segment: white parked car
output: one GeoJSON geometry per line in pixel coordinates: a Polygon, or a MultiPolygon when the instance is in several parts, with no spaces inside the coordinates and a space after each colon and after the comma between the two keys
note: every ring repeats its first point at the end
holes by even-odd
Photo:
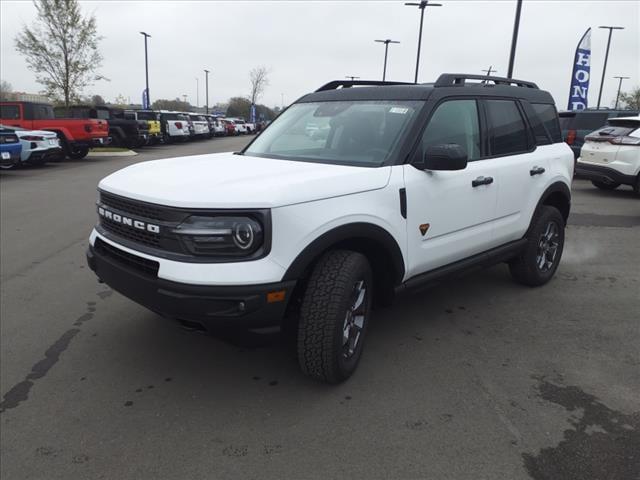
{"type": "Polygon", "coordinates": [[[236,128],[236,134],[238,135],[243,134],[247,134],[248,132],[247,126],[245,121],[243,119],[233,118],[226,119],[231,121],[235,124],[236,128]]]}
{"type": "Polygon", "coordinates": [[[341,88],[346,81],[334,81],[296,101],[242,151],[142,162],[113,173],[99,182],[98,223],[90,235],[87,258],[90,268],[113,289],[160,314],[175,319],[188,328],[206,330],[223,326],[257,328],[282,324],[297,333],[297,357],[303,373],[329,383],[341,382],[354,373],[363,351],[373,303],[390,303],[396,291],[422,286],[467,269],[507,262],[514,280],[528,286],[542,286],[554,276],[563,252],[565,227],[570,209],[574,159],[571,149],[563,142],[553,97],[530,82],[482,75],[443,74],[432,84],[357,82],[360,88],[341,88]],[[321,139],[308,136],[306,126],[320,119],[329,125],[330,133],[321,139]]]}
{"type": "Polygon", "coordinates": [[[587,135],[579,157],[577,161],[576,174],[581,177],[590,179],[595,187],[605,190],[612,190],[622,185],[629,185],[633,187],[636,194],[640,196],[640,116],[610,118],[605,126],[587,135]]]}
{"type": "Polygon", "coordinates": [[[210,133],[209,127],[209,123],[206,117],[202,115],[196,114],[188,114],[189,117],[194,128],[194,135],[201,138],[206,136],[208,137],[210,133]]]}
{"type": "Polygon", "coordinates": [[[63,152],[57,134],[54,132],[43,130],[27,130],[20,127],[0,125],[3,131],[14,132],[18,137],[22,146],[21,157],[21,163],[32,165],[41,165],[49,161],[61,160],[63,157],[63,152]]]}
{"type": "Polygon", "coordinates": [[[215,116],[213,125],[214,131],[214,135],[217,136],[225,136],[226,134],[226,129],[225,125],[221,119],[221,118],[216,117],[215,116]]]}
{"type": "Polygon", "coordinates": [[[161,130],[164,143],[168,143],[178,141],[185,141],[190,138],[189,119],[185,114],[177,112],[165,111],[160,111],[161,130]]]}

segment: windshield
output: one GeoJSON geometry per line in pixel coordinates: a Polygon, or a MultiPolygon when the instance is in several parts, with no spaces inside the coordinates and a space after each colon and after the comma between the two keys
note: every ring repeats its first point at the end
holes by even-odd
{"type": "Polygon", "coordinates": [[[244,154],[290,160],[363,166],[381,166],[395,150],[403,133],[406,133],[424,102],[420,101],[341,101],[336,102],[301,103],[293,105],[284,112],[245,150],[244,154]]]}

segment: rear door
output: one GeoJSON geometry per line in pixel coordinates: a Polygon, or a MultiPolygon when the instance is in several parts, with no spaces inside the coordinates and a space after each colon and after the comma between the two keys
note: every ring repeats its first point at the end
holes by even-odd
{"type": "Polygon", "coordinates": [[[554,150],[551,138],[530,104],[521,103],[514,99],[497,99],[487,98],[482,104],[486,114],[489,136],[489,151],[496,164],[498,171],[497,175],[498,191],[495,226],[491,246],[497,246],[521,238],[530,223],[531,205],[537,203],[548,183],[548,179],[551,175],[549,162],[554,150]]]}
{"type": "Polygon", "coordinates": [[[407,276],[413,276],[488,250],[491,240],[497,197],[497,185],[493,180],[497,174],[495,160],[483,158],[483,136],[480,131],[482,124],[478,102],[473,98],[446,99],[436,106],[422,135],[417,155],[432,145],[455,143],[464,148],[468,157],[468,164],[465,170],[451,171],[422,171],[409,164],[403,166],[407,203],[407,245],[409,258],[407,276]],[[485,179],[485,183],[477,183],[478,179],[485,179]]]}

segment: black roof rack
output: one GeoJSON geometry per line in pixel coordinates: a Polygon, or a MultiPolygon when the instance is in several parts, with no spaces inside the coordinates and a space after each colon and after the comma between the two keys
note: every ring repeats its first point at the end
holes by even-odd
{"type": "Polygon", "coordinates": [[[480,80],[486,82],[492,82],[497,85],[513,85],[520,87],[538,89],[538,86],[532,82],[508,78],[474,74],[459,74],[445,73],[440,75],[437,81],[435,82],[434,87],[464,86],[466,80],[480,80]]]}
{"type": "Polygon", "coordinates": [[[315,92],[319,92],[338,89],[340,87],[345,88],[349,88],[353,86],[377,86],[400,85],[414,85],[413,83],[407,82],[387,81],[383,81],[351,80],[334,80],[318,88],[315,92]]]}

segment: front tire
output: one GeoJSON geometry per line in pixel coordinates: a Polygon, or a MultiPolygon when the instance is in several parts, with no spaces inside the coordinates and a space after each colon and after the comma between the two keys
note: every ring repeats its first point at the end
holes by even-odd
{"type": "Polygon", "coordinates": [[[592,184],[599,189],[604,190],[613,190],[617,188],[621,185],[620,183],[604,181],[598,181],[594,180],[593,179],[592,184]]]}
{"type": "Polygon", "coordinates": [[[336,250],[327,252],[318,262],[311,273],[302,301],[299,318],[297,347],[299,364],[305,374],[315,379],[329,383],[339,383],[350,377],[356,369],[361,356],[371,310],[372,289],[373,285],[371,269],[366,257],[359,253],[345,250],[336,250]]]}
{"type": "Polygon", "coordinates": [[[509,266],[511,274],[516,281],[527,286],[540,286],[546,284],[554,275],[559,265],[563,250],[565,235],[565,222],[559,210],[551,206],[544,205],[539,209],[534,218],[530,229],[526,236],[527,243],[525,248],[521,254],[510,262],[509,266]]]}

